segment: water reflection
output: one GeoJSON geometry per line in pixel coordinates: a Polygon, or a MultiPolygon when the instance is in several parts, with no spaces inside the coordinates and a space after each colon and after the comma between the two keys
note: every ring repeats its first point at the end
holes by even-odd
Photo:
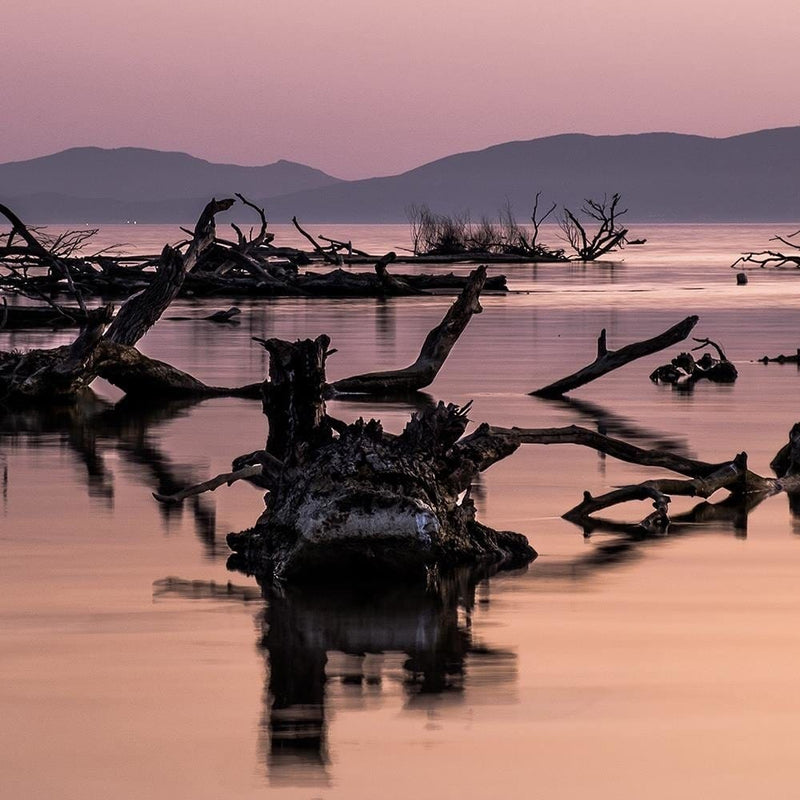
{"type": "MultiPolygon", "coordinates": [[[[589,553],[563,562],[539,560],[530,568],[537,579],[587,579],[606,569],[642,558],[650,547],[660,542],[673,541],[677,538],[709,533],[731,533],[738,538],[747,538],[749,513],[771,495],[762,492],[749,494],[745,496],[730,496],[716,503],[705,501],[698,503],[688,511],[670,516],[668,530],[651,529],[639,523],[629,523],[596,517],[587,518],[583,523],[584,538],[591,549],[589,553]]],[[[790,495],[790,510],[793,500],[790,495]]]]}
{"type": "MultiPolygon", "coordinates": [[[[516,654],[482,643],[473,632],[473,614],[488,604],[488,579],[493,571],[464,569],[431,580],[429,585],[302,587],[265,587],[262,594],[266,602],[256,618],[262,635],[258,643],[267,667],[262,722],[258,739],[268,777],[272,784],[328,784],[333,759],[328,745],[331,705],[350,711],[390,702],[399,693],[405,710],[429,710],[444,699],[461,703],[467,686],[496,700],[499,688],[517,682],[516,654]],[[346,692],[346,702],[339,695],[346,692]]],[[[154,584],[154,597],[174,595],[192,599],[251,600],[255,589],[168,578],[154,584]]]]}
{"type": "MultiPolygon", "coordinates": [[[[197,481],[198,476],[194,466],[177,463],[170,458],[159,442],[158,429],[168,422],[187,416],[197,401],[188,399],[146,404],[125,399],[115,404],[103,400],[90,390],[86,390],[75,403],[57,406],[4,409],[0,421],[0,438],[8,448],[23,448],[49,441],[55,436],[59,444],[74,456],[83,467],[88,495],[110,510],[114,504],[114,473],[106,462],[110,449],[121,455],[125,464],[133,466],[140,482],[159,493],[169,494],[197,481]]],[[[227,547],[220,554],[217,549],[215,504],[206,497],[194,497],[186,506],[193,516],[196,532],[203,544],[209,557],[227,556],[227,547]]],[[[184,513],[184,506],[159,504],[159,510],[166,528],[184,513]]],[[[8,464],[3,462],[4,499],[7,493],[8,464]]]]}
{"type": "Polygon", "coordinates": [[[336,397],[336,403],[345,408],[369,407],[369,416],[375,416],[379,418],[383,415],[394,414],[409,416],[413,413],[418,413],[428,409],[434,409],[438,403],[430,393],[419,391],[394,394],[381,398],[369,395],[345,395],[336,397]],[[376,410],[376,404],[380,404],[380,410],[376,410]]]}
{"type": "Polygon", "coordinates": [[[546,403],[555,408],[567,409],[576,415],[578,423],[591,423],[600,434],[638,442],[650,448],[670,451],[678,455],[689,456],[689,448],[685,438],[673,436],[646,427],[635,421],[597,403],[566,396],[556,398],[535,398],[540,402],[546,403]]]}

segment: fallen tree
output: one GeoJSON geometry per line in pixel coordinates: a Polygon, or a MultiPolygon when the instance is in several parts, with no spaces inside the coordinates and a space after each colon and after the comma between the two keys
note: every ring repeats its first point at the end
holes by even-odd
{"type": "Polygon", "coordinates": [[[472,272],[468,283],[457,300],[450,308],[441,322],[429,332],[414,363],[405,369],[367,373],[338,380],[329,385],[334,394],[355,394],[388,395],[414,392],[429,386],[440,370],[454,345],[473,315],[482,312],[479,297],[486,280],[486,268],[482,266],[472,272]]]}
{"type": "Polygon", "coordinates": [[[770,357],[766,355],[759,359],[760,362],[765,364],[772,363],[777,363],[781,364],[788,363],[800,364],[800,348],[798,348],[795,353],[791,355],[779,354],[778,356],[770,357]]]}
{"type": "MultiPolygon", "coordinates": [[[[378,297],[416,295],[431,290],[461,290],[466,285],[467,277],[452,275],[390,275],[386,266],[393,261],[415,261],[391,252],[381,256],[371,255],[346,243],[323,237],[329,244],[323,245],[294,219],[295,228],[313,245],[311,251],[274,244],[274,233],[268,232],[265,211],[241,195],[237,195],[242,205],[258,215],[258,227],[246,234],[238,224],[230,223],[236,239],[222,237],[215,231],[185,273],[178,293],[188,296],[231,296],[378,297]],[[356,272],[340,268],[345,264],[373,265],[373,271],[356,272]],[[333,265],[337,268],[329,272],[300,271],[315,264],[333,265]]],[[[28,226],[8,207],[0,205],[0,215],[5,216],[12,229],[7,233],[0,233],[0,291],[21,295],[49,305],[61,316],[79,323],[85,322],[85,297],[117,298],[127,296],[146,287],[156,279],[161,255],[113,255],[110,250],[86,255],[81,250],[96,230],[68,231],[54,238],[48,237],[43,229],[28,226]],[[80,317],[63,308],[54,299],[67,291],[78,302],[80,317]]],[[[506,289],[505,276],[487,278],[486,288],[502,291],[506,289]]],[[[189,245],[195,232],[183,229],[191,238],[177,245],[176,250],[189,245]]],[[[5,322],[10,328],[16,321],[8,316],[5,322]]]]}
{"type": "Polygon", "coordinates": [[[495,451],[464,435],[468,409],[442,404],[413,416],[400,436],[387,434],[376,420],[345,425],[327,415],[325,405],[325,362],[330,342],[325,335],[293,343],[273,338],[263,343],[271,355],[269,378],[261,387],[269,432],[266,448],[234,462],[238,469],[260,463],[265,466],[262,484],[268,486],[267,508],[254,529],[229,536],[229,545],[237,552],[236,565],[264,579],[300,580],[384,573],[407,577],[424,577],[426,568],[468,562],[493,562],[507,566],[523,565],[536,556],[522,535],[490,529],[475,520],[475,507],[469,496],[470,483],[479,472],[516,449],[518,443],[497,440],[495,451]]]}
{"type": "Polygon", "coordinates": [[[742,254],[730,267],[734,268],[741,265],[752,264],[760,268],[771,268],[780,269],[786,267],[800,268],[800,244],[796,241],[791,241],[800,235],[800,230],[786,236],[774,236],[769,241],[775,241],[784,246],[784,249],[767,249],[760,251],[754,251],[742,254]]]}
{"type": "Polygon", "coordinates": [[[0,352],[0,403],[7,404],[72,400],[97,377],[104,378],[130,395],[163,398],[185,396],[256,395],[258,386],[230,388],[209,386],[173,366],[147,357],[133,346],[160,317],[178,293],[187,274],[215,238],[214,218],[217,213],[230,207],[234,200],[212,200],[201,214],[185,254],[167,245],[163,249],[155,279],[141,292],[129,298],[115,315],[113,305],[108,305],[87,311],[85,324],[72,344],[50,349],[0,352]]]}
{"type": "Polygon", "coordinates": [[[650,534],[668,529],[671,495],[707,498],[722,489],[754,506],[754,499],[785,491],[794,503],[800,491],[800,423],[772,463],[777,478],[766,478],[748,469],[746,453],[720,463],[705,462],[666,450],[647,449],[577,426],[535,429],[494,427],[484,423],[466,436],[468,406],[461,408],[441,402],[414,414],[399,436],[387,433],[376,419],[346,424],[327,414],[325,368],[330,342],[324,334],[316,339],[290,342],[274,338],[261,342],[270,354],[269,376],[261,388],[268,429],[266,447],[235,459],[232,471],[171,495],[155,495],[159,501],[172,503],[244,478],[268,489],[265,510],[253,529],[227,537],[234,554],[231,566],[258,577],[259,581],[338,581],[383,575],[420,580],[433,569],[490,563],[500,568],[522,566],[536,556],[522,535],[492,530],[478,521],[470,493],[478,475],[525,444],[577,444],[633,464],[676,472],[686,479],[659,478],[619,488],[595,498],[586,491],[582,501],[563,516],[588,531],[604,526],[593,514],[632,500],[651,500],[656,510],[639,523],[622,527],[650,534]]]}
{"type": "Polygon", "coordinates": [[[615,351],[608,350],[605,329],[602,330],[597,343],[597,356],[595,361],[578,371],[531,393],[531,395],[551,398],[561,396],[635,360],[654,353],[685,339],[700,319],[696,316],[689,316],[675,326],[652,338],[627,345],[615,351]]]}
{"type": "Polygon", "coordinates": [[[652,500],[656,510],[634,526],[645,534],[665,530],[670,523],[668,509],[672,494],[705,498],[724,488],[732,497],[755,498],[786,491],[792,499],[800,490],[800,423],[793,428],[789,441],[772,462],[777,478],[762,477],[748,469],[746,453],[731,460],[713,464],[666,451],[641,448],[578,426],[539,429],[503,428],[484,424],[465,436],[468,409],[442,403],[413,416],[400,435],[387,434],[377,420],[345,424],[327,415],[323,393],[328,337],[291,343],[276,339],[264,343],[270,353],[270,378],[261,386],[269,431],[266,448],[235,460],[235,471],[160,500],[174,501],[237,479],[258,476],[259,484],[269,489],[264,512],[253,529],[227,537],[234,554],[231,565],[263,581],[339,580],[386,574],[403,578],[422,577],[426,571],[461,564],[493,563],[502,568],[524,564],[536,554],[519,534],[494,531],[477,521],[469,492],[479,473],[514,453],[523,444],[578,444],[637,465],[670,470],[686,476],[686,480],[660,478],[617,489],[595,498],[588,493],[564,517],[590,531],[603,524],[593,514],[631,500],[652,500]]]}

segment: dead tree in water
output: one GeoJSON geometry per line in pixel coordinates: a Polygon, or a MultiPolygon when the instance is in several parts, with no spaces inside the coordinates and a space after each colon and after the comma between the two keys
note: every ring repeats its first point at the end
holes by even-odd
{"type": "Polygon", "coordinates": [[[457,340],[474,314],[483,312],[478,298],[486,280],[486,268],[482,266],[472,272],[468,283],[455,303],[451,306],[441,323],[428,333],[419,355],[413,364],[403,369],[362,374],[334,381],[330,386],[335,394],[359,394],[386,395],[407,393],[421,390],[432,383],[457,340]]]}
{"type": "Polygon", "coordinates": [[[504,253],[521,255],[539,261],[567,261],[563,249],[553,249],[538,241],[541,225],[550,217],[557,207],[557,203],[552,203],[547,211],[540,215],[539,210],[539,203],[541,192],[536,192],[531,217],[532,230],[530,234],[518,224],[509,203],[500,211],[500,222],[503,233],[504,244],[503,249],[504,253]]]}
{"type": "Polygon", "coordinates": [[[329,346],[328,336],[292,343],[272,338],[264,343],[271,356],[269,380],[263,384],[264,411],[270,427],[266,450],[236,461],[238,468],[262,462],[265,466],[264,484],[270,489],[265,512],[254,529],[228,538],[242,568],[265,578],[298,579],[384,573],[424,577],[425,567],[471,561],[498,561],[508,565],[525,563],[536,555],[521,535],[494,531],[478,523],[468,489],[477,473],[517,449],[517,443],[502,441],[493,450],[462,437],[467,425],[467,409],[444,404],[412,417],[403,432],[396,436],[385,433],[377,420],[346,425],[327,416],[324,399],[325,363],[329,346]]]}
{"type": "Polygon", "coordinates": [[[594,233],[589,233],[576,214],[565,207],[559,223],[565,239],[574,250],[580,261],[592,261],[614,250],[624,246],[628,230],[619,223],[619,218],[627,213],[627,209],[618,210],[620,195],[614,192],[610,202],[605,198],[601,201],[586,199],[581,209],[583,214],[599,225],[594,233]]]}
{"type": "Polygon", "coordinates": [[[614,370],[619,368],[632,361],[654,353],[685,339],[700,319],[696,316],[690,316],[666,331],[650,339],[629,344],[615,351],[608,350],[605,329],[602,330],[597,343],[597,356],[595,361],[575,373],[532,392],[532,395],[544,397],[559,397],[614,370]]]}
{"type": "MultiPolygon", "coordinates": [[[[322,237],[329,245],[323,246],[296,223],[299,231],[312,243],[314,250],[309,252],[293,247],[279,247],[274,244],[274,235],[268,231],[265,211],[241,195],[237,195],[242,204],[257,212],[260,226],[246,234],[238,224],[231,223],[236,240],[216,235],[208,242],[184,276],[179,292],[196,297],[222,295],[234,296],[381,297],[425,294],[428,289],[462,290],[467,278],[451,274],[423,274],[389,275],[388,265],[395,260],[409,260],[391,253],[380,257],[371,255],[344,242],[322,237]],[[326,273],[300,272],[299,268],[316,263],[342,264],[345,251],[348,263],[374,264],[374,271],[355,272],[338,268],[326,273]]],[[[42,231],[26,225],[7,207],[0,205],[0,215],[5,215],[11,225],[10,233],[0,233],[0,291],[23,295],[46,303],[53,310],[41,322],[46,326],[54,315],[63,325],[86,323],[85,297],[125,297],[148,286],[155,279],[160,255],[112,255],[106,252],[77,256],[76,251],[93,231],[72,231],[47,240],[42,231]],[[61,306],[54,300],[68,289],[78,302],[78,310],[61,306]]],[[[19,319],[27,327],[38,321],[30,314],[21,314],[14,309],[3,317],[8,327],[14,327],[19,319]]],[[[505,275],[487,277],[486,289],[506,291],[505,275]]],[[[195,232],[182,229],[192,237],[195,232]]]]}
{"type": "Polygon", "coordinates": [[[235,394],[252,394],[252,387],[229,389],[209,386],[168,364],[144,356],[133,346],[158,319],[176,296],[186,276],[215,237],[214,214],[231,207],[233,200],[211,200],[200,217],[185,255],[167,244],[162,253],[156,278],[145,290],[129,299],[114,316],[114,306],[108,305],[88,312],[86,323],[73,344],[47,350],[0,352],[0,402],[10,404],[22,402],[49,402],[72,399],[97,377],[102,377],[131,395],[163,397],[235,394]]]}
{"type": "MultiPolygon", "coordinates": [[[[413,416],[399,436],[385,433],[379,421],[343,423],[327,415],[325,404],[325,363],[330,343],[327,336],[292,343],[276,339],[263,342],[271,356],[269,378],[262,386],[264,411],[268,419],[269,435],[266,448],[236,459],[234,471],[194,488],[200,490],[256,475],[267,490],[266,508],[254,528],[227,538],[235,554],[232,565],[265,581],[345,580],[386,575],[405,578],[422,577],[428,569],[463,563],[493,563],[507,567],[526,563],[536,555],[519,534],[493,531],[477,521],[469,489],[479,473],[514,453],[523,444],[578,444],[634,464],[676,471],[689,479],[657,479],[618,489],[596,498],[585,492],[582,502],[563,515],[588,530],[600,524],[592,514],[623,502],[650,499],[656,511],[636,526],[645,534],[664,530],[669,524],[668,509],[671,495],[706,497],[723,488],[733,497],[762,498],[783,490],[795,498],[800,490],[800,424],[794,427],[788,443],[772,463],[778,478],[765,478],[748,470],[746,454],[740,454],[729,462],[709,463],[661,450],[647,450],[577,426],[539,429],[493,427],[485,423],[466,436],[467,408],[440,403],[413,416]]],[[[192,489],[159,500],[177,501],[196,492],[192,489]]]]}
{"type": "Polygon", "coordinates": [[[738,265],[753,264],[761,268],[774,268],[779,269],[785,267],[800,268],[800,244],[796,241],[789,241],[800,235],[800,230],[786,236],[775,236],[769,241],[776,241],[788,248],[789,251],[768,249],[746,253],[739,257],[730,267],[734,268],[738,265]]]}

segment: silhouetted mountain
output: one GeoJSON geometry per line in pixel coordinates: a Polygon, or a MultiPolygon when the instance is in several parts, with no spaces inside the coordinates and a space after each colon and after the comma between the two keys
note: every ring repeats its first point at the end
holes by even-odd
{"type": "MultiPolygon", "coordinates": [[[[55,154],[25,161],[0,164],[0,199],[29,197],[48,211],[54,214],[73,198],[90,199],[102,202],[84,206],[88,208],[102,207],[109,203],[159,203],[177,199],[185,203],[187,199],[207,198],[239,192],[249,196],[269,197],[336,184],[338,179],[304,165],[283,160],[265,166],[253,167],[212,163],[183,153],[134,148],[106,149],[88,147],[70,149],[55,154]]],[[[172,208],[169,204],[161,209],[162,213],[172,208]]]]}
{"type": "Polygon", "coordinates": [[[630,211],[628,219],[639,221],[798,221],[800,213],[800,126],[755,132],[722,139],[666,133],[612,136],[569,134],[502,144],[479,151],[448,156],[399,175],[346,182],[301,165],[283,161],[262,168],[212,164],[186,155],[128,148],[110,151],[87,147],[25,162],[0,165],[0,199],[16,208],[27,219],[38,221],[116,222],[134,218],[141,222],[190,222],[210,196],[241,192],[265,205],[271,221],[288,221],[294,214],[308,222],[405,222],[407,207],[425,203],[438,213],[469,213],[474,220],[484,215],[495,217],[508,200],[521,221],[528,215],[536,192],[542,191],[542,202],[579,206],[584,198],[619,192],[630,211]]]}
{"type": "Polygon", "coordinates": [[[542,191],[542,201],[579,206],[583,198],[619,192],[630,211],[628,219],[662,221],[773,221],[800,220],[800,126],[756,132],[723,139],[665,133],[612,136],[570,134],[504,144],[441,159],[397,176],[356,181],[264,201],[272,218],[277,219],[295,214],[308,221],[355,222],[404,221],[408,205],[425,203],[438,213],[470,213],[474,220],[484,214],[493,217],[508,200],[520,220],[529,214],[536,191],[542,191]]]}

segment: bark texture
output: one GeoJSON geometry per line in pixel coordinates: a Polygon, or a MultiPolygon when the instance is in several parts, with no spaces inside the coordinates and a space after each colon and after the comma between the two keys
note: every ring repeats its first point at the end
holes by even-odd
{"type": "MultiPolygon", "coordinates": [[[[325,356],[329,342],[325,337],[292,343],[272,340],[264,344],[271,353],[270,378],[263,386],[264,406],[270,429],[266,453],[283,463],[266,499],[266,510],[253,530],[229,535],[229,544],[236,553],[234,564],[246,572],[287,581],[373,577],[380,574],[421,579],[430,568],[465,563],[497,562],[508,566],[528,563],[536,554],[520,534],[495,531],[477,522],[468,489],[478,472],[494,460],[482,457],[478,447],[458,446],[468,422],[466,409],[442,403],[413,416],[400,435],[387,434],[376,420],[344,425],[328,418],[323,397],[325,356]]],[[[504,444],[504,451],[511,453],[518,445],[504,444]]]]}

